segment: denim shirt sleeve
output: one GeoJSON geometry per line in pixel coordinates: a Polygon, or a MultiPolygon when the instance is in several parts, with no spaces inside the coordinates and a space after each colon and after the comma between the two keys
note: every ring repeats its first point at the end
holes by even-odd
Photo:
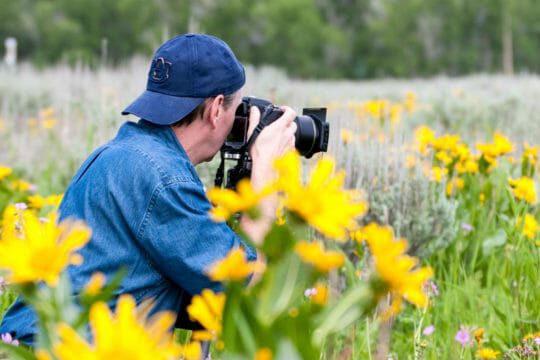
{"type": "Polygon", "coordinates": [[[242,245],[247,250],[248,260],[256,260],[256,252],[248,246],[224,223],[217,223],[211,220],[209,213],[211,206],[201,185],[191,180],[187,180],[165,185],[159,185],[154,192],[138,231],[137,238],[143,248],[154,262],[157,268],[170,279],[191,294],[199,294],[204,288],[209,288],[215,291],[221,291],[221,284],[210,280],[206,274],[207,269],[212,263],[225,257],[232,248],[242,245]]]}

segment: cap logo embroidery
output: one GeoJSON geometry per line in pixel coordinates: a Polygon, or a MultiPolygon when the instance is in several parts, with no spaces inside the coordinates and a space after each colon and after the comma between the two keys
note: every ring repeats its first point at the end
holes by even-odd
{"type": "Polygon", "coordinates": [[[169,70],[172,63],[167,61],[166,62],[162,56],[153,60],[152,66],[150,72],[151,80],[158,83],[163,83],[168,79],[169,75],[169,70]]]}

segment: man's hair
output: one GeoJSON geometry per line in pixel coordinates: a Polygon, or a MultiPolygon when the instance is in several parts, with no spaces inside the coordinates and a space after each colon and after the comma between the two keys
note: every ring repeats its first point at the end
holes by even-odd
{"type": "MultiPolygon", "coordinates": [[[[189,114],[183,118],[171,124],[172,127],[176,127],[185,126],[190,124],[198,117],[202,116],[205,110],[208,105],[215,97],[209,97],[204,100],[189,114]]],[[[232,104],[236,96],[237,91],[230,94],[224,95],[223,105],[225,109],[228,109],[232,104]]]]}

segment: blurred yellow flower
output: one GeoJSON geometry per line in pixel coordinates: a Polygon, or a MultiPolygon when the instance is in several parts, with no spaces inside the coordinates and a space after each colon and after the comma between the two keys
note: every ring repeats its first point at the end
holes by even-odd
{"type": "Polygon", "coordinates": [[[193,341],[184,346],[180,345],[181,351],[182,354],[185,359],[192,360],[196,360],[201,358],[202,350],[201,345],[199,342],[193,341]]]}
{"type": "Polygon", "coordinates": [[[499,351],[495,351],[489,348],[481,348],[483,349],[479,349],[475,354],[475,357],[478,357],[484,359],[496,359],[497,355],[501,353],[499,351]]]}
{"type": "Polygon", "coordinates": [[[208,289],[204,289],[201,294],[193,296],[191,304],[187,306],[187,311],[191,320],[193,321],[197,321],[206,329],[216,334],[220,334],[222,329],[222,325],[223,311],[226,298],[224,293],[216,294],[212,291],[208,289]]]}
{"type": "Polygon", "coordinates": [[[224,258],[211,264],[208,270],[208,274],[211,279],[215,281],[233,280],[234,281],[243,280],[255,271],[260,272],[264,270],[264,263],[255,261],[251,262],[247,262],[245,251],[240,248],[235,248],[230,251],[228,255],[224,258]]]}
{"type": "Polygon", "coordinates": [[[482,342],[482,338],[484,333],[484,328],[478,328],[474,333],[474,337],[478,345],[480,346],[482,342]]]}
{"type": "Polygon", "coordinates": [[[418,160],[415,155],[409,154],[406,157],[405,162],[405,166],[409,169],[414,168],[416,165],[418,161],[418,160]]]}
{"type": "MultiPolygon", "coordinates": [[[[530,239],[533,239],[536,235],[536,233],[540,227],[533,215],[527,214],[525,216],[525,221],[523,225],[523,227],[522,234],[530,239]]],[[[522,227],[521,226],[522,217],[519,217],[516,226],[518,228],[522,227]]]]}
{"type": "Polygon", "coordinates": [[[45,108],[40,111],[39,115],[44,118],[48,118],[54,116],[54,107],[50,106],[46,108],[45,108]]]}
{"type": "Polygon", "coordinates": [[[8,167],[0,166],[0,180],[8,176],[12,173],[12,169],[8,167]]]}
{"type": "Polygon", "coordinates": [[[0,224],[0,236],[1,234],[0,240],[10,238],[15,236],[15,232],[17,227],[18,227],[21,213],[14,205],[8,205],[4,210],[1,223],[0,224]]]}
{"type": "Polygon", "coordinates": [[[446,151],[440,150],[442,151],[438,151],[435,155],[438,160],[442,161],[445,165],[449,165],[453,161],[452,157],[449,156],[446,151]]]}
{"type": "Polygon", "coordinates": [[[266,348],[259,349],[255,355],[255,359],[253,360],[272,360],[273,357],[272,352],[270,349],[265,347],[266,348]]]}
{"type": "Polygon", "coordinates": [[[106,276],[101,272],[97,272],[93,273],[90,279],[85,286],[83,291],[93,296],[97,295],[100,292],[104,285],[106,281],[106,276]]]}
{"type": "Polygon", "coordinates": [[[327,251],[321,243],[310,243],[302,240],[295,245],[295,252],[300,255],[303,261],[313,264],[320,272],[326,273],[335,268],[343,266],[345,260],[345,256],[343,253],[334,251],[327,251]]]}
{"type": "Polygon", "coordinates": [[[491,159],[497,156],[503,155],[512,151],[513,147],[512,143],[505,137],[501,133],[495,133],[493,143],[485,144],[480,143],[476,145],[477,149],[486,157],[491,159]]]}
{"type": "Polygon", "coordinates": [[[48,130],[52,129],[55,125],[56,121],[54,118],[46,118],[48,119],[44,119],[41,124],[44,129],[48,129],[48,130]]]}
{"type": "Polygon", "coordinates": [[[8,128],[7,127],[5,123],[5,120],[4,119],[0,117],[0,132],[4,131],[8,128]]]}
{"type": "Polygon", "coordinates": [[[415,137],[416,141],[419,145],[419,151],[420,149],[422,155],[426,155],[427,151],[426,148],[431,145],[435,137],[434,136],[435,134],[433,130],[426,126],[421,126],[415,130],[415,137]]]}
{"type": "Polygon", "coordinates": [[[456,181],[456,187],[459,189],[463,189],[465,185],[465,183],[463,179],[461,178],[457,178],[456,181]]]}
{"type": "Polygon", "coordinates": [[[457,135],[447,135],[447,134],[443,136],[432,140],[432,147],[438,150],[445,150],[450,151],[455,150],[461,140],[459,136],[457,135]]]}
{"type": "Polygon", "coordinates": [[[353,135],[352,131],[345,129],[341,129],[341,137],[343,144],[348,144],[353,142],[353,135]]]}
{"type": "Polygon", "coordinates": [[[392,104],[390,108],[390,121],[392,124],[396,124],[400,122],[402,118],[403,109],[403,105],[401,104],[392,104]]]}
{"type": "Polygon", "coordinates": [[[285,206],[315,227],[321,233],[339,240],[345,240],[348,231],[354,230],[357,226],[355,219],[364,214],[367,209],[367,204],[356,197],[359,191],[343,190],[344,174],[342,170],[338,175],[334,174],[334,158],[321,158],[311,172],[308,184],[304,187],[301,182],[301,175],[300,158],[296,152],[290,152],[283,157],[275,161],[274,165],[278,172],[279,178],[274,186],[285,195],[285,206]]]}
{"type": "Polygon", "coordinates": [[[327,286],[323,284],[319,283],[317,283],[313,289],[311,297],[310,297],[312,302],[319,305],[323,305],[324,306],[328,302],[329,294],[329,290],[327,286]]]}
{"type": "Polygon", "coordinates": [[[106,303],[100,301],[92,306],[90,312],[90,326],[92,331],[93,343],[88,343],[70,327],[65,324],[59,324],[57,328],[61,341],[54,345],[54,353],[61,360],[83,359],[88,360],[113,359],[117,360],[158,359],[164,360],[178,358],[182,352],[182,347],[176,342],[170,329],[175,323],[176,317],[173,312],[164,311],[157,313],[146,321],[147,310],[139,311],[132,296],[126,294],[119,297],[116,307],[116,314],[112,314],[106,303]]]}
{"type": "MultiPolygon", "coordinates": [[[[425,281],[433,275],[433,270],[429,267],[422,267],[413,271],[412,268],[418,265],[418,259],[404,254],[407,246],[407,241],[403,239],[394,242],[392,230],[388,227],[381,227],[375,223],[371,223],[363,228],[362,232],[374,258],[377,271],[382,278],[388,285],[388,291],[394,294],[402,297],[411,303],[419,306],[423,306],[427,303],[427,299],[425,295],[422,291],[425,281]]],[[[386,294],[379,294],[378,295],[383,296],[386,294]]]]}
{"type": "Polygon", "coordinates": [[[534,164],[535,164],[537,159],[539,147],[537,146],[533,147],[529,146],[527,142],[524,142],[524,146],[525,150],[523,153],[523,158],[528,158],[531,163],[534,164]]]}
{"type": "Polygon", "coordinates": [[[21,231],[13,234],[3,232],[0,244],[0,268],[8,271],[7,280],[11,283],[20,283],[46,281],[50,286],[55,286],[58,280],[59,273],[71,264],[76,265],[82,263],[82,256],[73,252],[86,244],[90,236],[90,229],[81,222],[64,222],[58,225],[56,213],[52,212],[42,223],[31,211],[25,211],[22,217],[21,231]]]}
{"type": "Polygon", "coordinates": [[[438,182],[440,182],[443,180],[444,174],[445,176],[448,172],[448,169],[446,168],[442,169],[439,167],[433,167],[432,172],[431,180],[438,182]]]}
{"type": "Polygon", "coordinates": [[[524,200],[529,203],[536,203],[537,200],[536,197],[535,187],[533,179],[526,177],[519,178],[521,179],[514,180],[510,178],[509,181],[510,184],[514,193],[514,196],[519,199],[524,200]]]}
{"type": "Polygon", "coordinates": [[[470,173],[474,173],[478,172],[478,163],[473,160],[467,160],[465,163],[465,167],[466,171],[470,173]]]}
{"type": "Polygon", "coordinates": [[[259,193],[255,192],[252,187],[249,179],[246,178],[239,181],[237,185],[237,191],[215,187],[208,191],[208,198],[215,206],[210,212],[212,218],[216,221],[222,221],[226,220],[235,213],[249,210],[255,207],[261,199],[271,193],[272,189],[268,186],[259,193]]]}
{"type": "Polygon", "coordinates": [[[408,113],[411,113],[415,111],[416,109],[416,100],[417,96],[414,92],[410,91],[407,91],[406,94],[406,98],[404,102],[406,108],[408,113]]]}
{"type": "Polygon", "coordinates": [[[26,191],[31,189],[35,186],[34,185],[22,179],[17,179],[19,180],[14,180],[11,185],[14,190],[22,191],[26,191]]]}
{"type": "Polygon", "coordinates": [[[37,209],[41,209],[43,206],[48,205],[52,205],[56,208],[58,208],[63,198],[63,194],[56,195],[52,195],[46,198],[41,197],[41,196],[37,194],[28,197],[29,205],[31,207],[37,209]]]}

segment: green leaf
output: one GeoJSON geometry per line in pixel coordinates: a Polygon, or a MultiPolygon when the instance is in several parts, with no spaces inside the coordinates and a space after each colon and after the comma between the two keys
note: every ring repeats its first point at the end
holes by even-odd
{"type": "Polygon", "coordinates": [[[494,248],[505,244],[507,239],[507,234],[505,230],[503,229],[498,229],[493,235],[485,239],[482,243],[482,247],[484,255],[487,255],[491,253],[491,252],[494,248]]]}
{"type": "Polygon", "coordinates": [[[37,360],[37,358],[33,352],[27,348],[21,345],[17,346],[0,341],[0,358],[4,358],[2,356],[5,350],[9,355],[8,359],[13,360],[37,360]]]}
{"type": "Polygon", "coordinates": [[[289,309],[296,300],[301,299],[306,288],[311,285],[310,280],[312,272],[310,265],[304,264],[298,256],[293,253],[289,253],[278,263],[268,268],[263,279],[264,284],[260,291],[258,298],[260,299],[256,312],[257,316],[263,324],[268,325],[272,323],[276,318],[289,309]]]}
{"type": "Polygon", "coordinates": [[[362,283],[357,286],[349,289],[345,292],[337,303],[332,306],[327,307],[326,311],[321,315],[320,324],[313,334],[313,342],[317,345],[322,344],[326,337],[331,334],[339,331],[347,327],[360,319],[369,310],[372,300],[368,284],[362,283]]]}

